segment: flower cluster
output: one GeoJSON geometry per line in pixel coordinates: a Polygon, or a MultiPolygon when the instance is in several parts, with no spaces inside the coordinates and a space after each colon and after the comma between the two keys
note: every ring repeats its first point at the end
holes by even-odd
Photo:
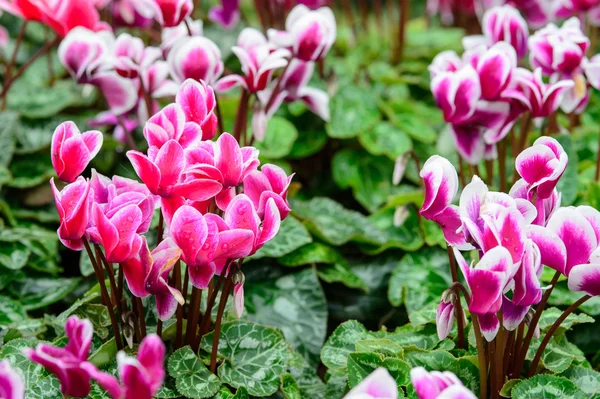
{"type": "MultiPolygon", "coordinates": [[[[511,332],[523,321],[530,307],[540,302],[542,295],[542,287],[539,278],[544,264],[568,277],[570,289],[594,295],[600,294],[596,277],[599,269],[600,212],[588,206],[572,207],[560,207],[560,193],[555,188],[568,163],[568,157],[557,140],[549,137],[540,137],[533,146],[520,153],[516,160],[516,170],[521,177],[514,185],[508,194],[490,191],[477,175],[462,191],[458,206],[452,204],[458,190],[457,173],[447,159],[437,156],[431,157],[420,172],[425,184],[425,200],[420,212],[422,216],[439,224],[449,245],[453,246],[456,258],[470,290],[469,311],[478,317],[482,332],[488,341],[494,338],[499,328],[498,311],[502,311],[504,327],[511,332]],[[476,249],[480,255],[480,261],[473,267],[467,263],[460,251],[476,249]]],[[[438,310],[438,331],[442,339],[448,335],[453,322],[455,298],[449,298],[449,294],[442,301],[438,310]]]]}
{"type": "MultiPolygon", "coordinates": [[[[137,358],[130,357],[123,352],[117,353],[117,362],[120,381],[110,374],[99,370],[88,360],[93,334],[93,327],[89,319],[81,320],[76,316],[72,316],[67,319],[65,326],[65,334],[68,339],[68,344],[64,348],[46,344],[40,344],[34,349],[27,349],[23,352],[32,361],[41,365],[59,378],[63,395],[72,397],[81,398],[89,394],[92,381],[96,381],[114,399],[134,398],[151,399],[163,383],[165,374],[164,369],[165,346],[160,338],[155,335],[149,335],[141,343],[138,349],[137,358]]],[[[4,369],[7,380],[11,379],[11,388],[5,392],[12,393],[2,397],[18,399],[23,398],[23,385],[19,386],[17,378],[10,374],[10,369],[4,369]]]]}
{"type": "Polygon", "coordinates": [[[567,20],[560,28],[552,23],[529,37],[528,25],[515,8],[506,5],[493,8],[485,13],[482,24],[483,35],[467,37],[464,41],[465,52],[461,57],[450,51],[440,53],[429,68],[432,78],[431,88],[438,107],[442,109],[445,121],[449,123],[460,155],[469,163],[477,165],[483,158],[492,159],[496,157],[495,145],[508,134],[519,117],[526,115],[537,122],[554,114],[559,107],[566,113],[580,114],[585,108],[589,98],[588,87],[597,87],[600,82],[598,62],[600,58],[587,59],[586,54],[589,47],[589,39],[583,34],[578,18],[567,20]],[[532,70],[517,66],[519,60],[528,54],[532,70]]]}
{"type": "MultiPolygon", "coordinates": [[[[71,183],[59,191],[51,180],[61,223],[58,232],[61,241],[71,249],[81,250],[86,239],[102,247],[107,261],[121,264],[132,293],[139,297],[155,295],[159,317],[164,320],[172,316],[178,303],[185,301],[180,292],[167,284],[169,274],[180,257],[188,266],[191,283],[198,288],[206,288],[215,274],[221,275],[230,261],[252,255],[277,233],[281,222],[290,212],[286,195],[291,179],[279,166],[266,164],[259,170],[258,150],[252,147],[240,147],[233,136],[225,132],[215,141],[209,141],[216,134],[215,99],[212,89],[202,82],[187,80],[180,87],[175,102],[154,115],[145,125],[144,134],[149,146],[147,152],[129,151],[127,155],[143,184],[117,176],[110,179],[94,172],[90,181],[79,176],[101,145],[101,134],[94,132],[79,133],[75,125],[69,122],[60,125],[52,138],[53,162],[60,178],[71,183]],[[147,233],[156,207],[160,209],[168,227],[166,237],[159,237],[159,245],[151,252],[142,234],[147,233]]],[[[244,293],[239,286],[236,291],[239,297],[244,293]]]]}

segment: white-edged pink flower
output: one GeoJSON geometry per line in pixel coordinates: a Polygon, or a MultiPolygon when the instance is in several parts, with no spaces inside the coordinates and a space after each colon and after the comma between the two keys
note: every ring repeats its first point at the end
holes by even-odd
{"type": "Polygon", "coordinates": [[[181,39],[188,37],[203,36],[203,20],[193,20],[189,17],[175,27],[167,28],[163,28],[161,35],[161,46],[166,59],[172,47],[181,39]]]}
{"type": "Polygon", "coordinates": [[[52,164],[60,180],[70,183],[74,182],[81,174],[85,169],[89,163],[98,153],[102,147],[103,137],[101,131],[89,131],[82,134],[73,122],[64,122],[57,127],[52,135],[51,156],[52,164]]]}
{"type": "Polygon", "coordinates": [[[128,33],[122,33],[117,38],[115,42],[114,53],[114,58],[113,65],[116,72],[121,76],[132,79],[138,78],[140,71],[149,67],[155,62],[161,58],[161,53],[160,49],[153,47],[146,47],[141,39],[133,36],[128,33]]]}
{"type": "Polygon", "coordinates": [[[0,397],[7,399],[24,399],[25,395],[25,385],[23,380],[19,373],[14,370],[8,360],[6,359],[0,361],[0,397]]]}
{"type": "Polygon", "coordinates": [[[365,378],[361,383],[348,392],[343,399],[398,399],[399,395],[398,386],[395,380],[385,368],[379,368],[365,378]]]}
{"type": "Polygon", "coordinates": [[[181,37],[171,48],[167,59],[171,73],[176,80],[181,83],[187,79],[192,79],[198,81],[204,81],[211,86],[220,78],[224,70],[224,66],[219,48],[208,38],[201,36],[181,37]]]}
{"type": "Polygon", "coordinates": [[[226,29],[232,29],[239,22],[240,16],[240,9],[239,11],[240,4],[240,0],[221,0],[221,4],[211,8],[208,16],[211,21],[216,23],[220,25],[226,29]]]}
{"type": "Polygon", "coordinates": [[[529,29],[527,23],[516,8],[510,5],[505,5],[492,8],[485,13],[482,22],[482,32],[489,44],[501,42],[505,42],[511,45],[515,50],[518,58],[523,58],[527,52],[527,40],[529,36],[529,29]]]}
{"type": "Polygon", "coordinates": [[[108,61],[110,56],[111,49],[114,38],[111,33],[101,32],[95,32],[83,27],[77,27],[70,32],[61,42],[58,48],[58,57],[61,63],[78,83],[90,83],[97,72],[109,70],[111,66],[108,61]]]}
{"type": "Polygon", "coordinates": [[[430,75],[431,79],[436,78],[434,77],[443,72],[457,72],[463,65],[463,61],[454,50],[446,50],[437,54],[434,58],[431,64],[428,68],[430,75]]]}
{"type": "Polygon", "coordinates": [[[445,371],[446,372],[434,371],[428,372],[424,367],[415,367],[410,371],[411,380],[417,396],[420,399],[476,399],[476,397],[470,390],[465,387],[457,376],[451,372],[445,371]]]}
{"type": "Polygon", "coordinates": [[[420,210],[420,214],[427,219],[431,219],[446,209],[453,201],[458,191],[458,176],[455,168],[448,160],[438,155],[434,155],[427,160],[420,172],[420,176],[423,180],[425,189],[425,197],[424,202],[420,210]]]}
{"type": "Polygon", "coordinates": [[[213,89],[202,81],[198,82],[188,78],[180,87],[176,96],[176,102],[183,110],[187,122],[195,123],[200,126],[202,131],[201,136],[202,141],[212,139],[215,135],[217,130],[218,124],[217,116],[215,115],[216,103],[215,95],[213,89]]]}
{"type": "Polygon", "coordinates": [[[156,12],[155,17],[162,27],[173,27],[177,26],[187,17],[193,12],[193,4],[192,0],[154,0],[156,12]]]}

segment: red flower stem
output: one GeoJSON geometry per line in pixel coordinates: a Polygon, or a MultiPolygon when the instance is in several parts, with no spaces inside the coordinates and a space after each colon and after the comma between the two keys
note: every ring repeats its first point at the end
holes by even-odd
{"type": "Polygon", "coordinates": [[[206,309],[203,316],[202,321],[198,335],[197,335],[194,343],[193,348],[197,348],[199,346],[201,338],[207,333],[210,326],[212,309],[216,300],[216,297],[220,289],[224,289],[227,278],[228,273],[230,267],[233,262],[230,259],[223,269],[222,275],[219,278],[214,288],[210,294],[208,300],[206,309]]]}
{"type": "Polygon", "coordinates": [[[11,78],[12,70],[14,67],[16,62],[16,58],[21,45],[23,41],[27,26],[29,21],[24,20],[18,33],[12,55],[6,68],[5,75],[5,80],[4,78],[5,85],[11,78]]]}
{"type": "MultiPolygon", "coordinates": [[[[135,298],[136,297],[132,298],[132,312],[134,313],[127,313],[126,317],[131,319],[133,321],[134,327],[134,334],[135,332],[137,342],[140,343],[142,340],[142,334],[140,326],[139,315],[139,305],[137,301],[136,302],[135,298]]],[[[127,320],[124,320],[125,323],[127,323],[127,320]]]]}
{"type": "MultiPolygon", "coordinates": [[[[182,305],[178,305],[177,309],[176,334],[176,342],[175,347],[179,349],[182,345],[183,326],[182,323],[183,308],[182,305]]],[[[175,288],[181,292],[181,265],[179,259],[175,265],[174,277],[175,279],[175,288]]]]}
{"type": "Polygon", "coordinates": [[[350,0],[342,0],[342,7],[344,10],[346,14],[346,18],[352,29],[353,34],[355,39],[357,35],[357,33],[356,25],[353,13],[352,4],[350,0]]]}
{"type": "Polygon", "coordinates": [[[447,252],[449,261],[453,284],[453,289],[458,299],[455,305],[456,309],[455,316],[457,323],[457,327],[458,349],[467,349],[465,344],[464,319],[464,315],[460,298],[460,294],[459,287],[454,284],[459,283],[458,278],[457,268],[452,249],[450,246],[447,246],[447,252]]]}
{"type": "Polygon", "coordinates": [[[162,338],[162,329],[163,325],[162,320],[158,319],[157,324],[156,331],[156,335],[157,333],[158,337],[162,338]]]}
{"type": "Polygon", "coordinates": [[[359,4],[361,17],[361,21],[363,32],[367,32],[369,27],[368,19],[369,15],[369,13],[366,0],[358,0],[359,4]]]}
{"type": "Polygon", "coordinates": [[[86,237],[82,237],[82,241],[90,259],[96,275],[100,288],[103,304],[107,307],[118,351],[119,349],[120,351],[123,347],[120,331],[119,331],[117,319],[115,315],[105,283],[104,276],[101,268],[94,257],[93,252],[86,237]]]}
{"type": "Polygon", "coordinates": [[[460,182],[464,189],[465,185],[466,187],[467,181],[466,183],[466,178],[464,170],[464,163],[462,158],[460,154],[458,152],[457,154],[459,166],[458,170],[459,172],[459,176],[460,182]]]}
{"type": "Polygon", "coordinates": [[[193,287],[192,290],[190,302],[188,309],[187,317],[186,340],[186,344],[192,345],[196,337],[198,326],[200,307],[202,292],[199,288],[193,287]]]}
{"type": "Polygon", "coordinates": [[[215,327],[212,346],[211,355],[210,368],[214,375],[216,373],[216,362],[218,347],[220,336],[221,325],[225,307],[230,293],[232,284],[231,282],[233,274],[231,272],[225,281],[223,289],[221,293],[220,301],[217,315],[215,323],[215,327]]]}
{"type": "Polygon", "coordinates": [[[528,113],[523,117],[521,121],[521,127],[520,131],[519,144],[517,154],[518,154],[524,150],[528,142],[528,137],[531,124],[531,115],[528,113]]]}
{"type": "Polygon", "coordinates": [[[266,35],[267,31],[266,16],[265,18],[264,9],[262,5],[263,1],[264,0],[254,0],[255,9],[256,9],[259,18],[263,33],[266,35]]]}
{"type": "MultiPolygon", "coordinates": [[[[139,76],[140,88],[141,92],[144,99],[147,110],[148,116],[149,119],[152,115],[153,111],[152,99],[144,84],[142,76],[141,75],[139,76]]],[[[160,241],[160,236],[159,238],[159,243],[160,241]]]]}
{"type": "Polygon", "coordinates": [[[404,53],[405,42],[406,38],[406,30],[410,13],[410,0],[400,0],[400,19],[399,24],[398,39],[395,47],[393,53],[392,63],[396,65],[402,61],[404,53]]]}
{"type": "Polygon", "coordinates": [[[218,97],[217,93],[216,92],[214,93],[215,97],[215,109],[217,117],[218,122],[219,134],[222,134],[224,131],[222,115],[218,97]]]}
{"type": "Polygon", "coordinates": [[[507,338],[506,352],[504,354],[502,369],[502,381],[504,381],[509,369],[510,362],[514,354],[515,344],[515,331],[509,331],[507,338]]]}
{"type": "Polygon", "coordinates": [[[19,69],[16,73],[10,80],[6,82],[2,92],[0,92],[0,98],[2,98],[2,105],[0,108],[0,110],[5,110],[7,102],[7,96],[9,91],[13,84],[33,63],[51,49],[54,45],[59,43],[60,39],[56,38],[55,40],[49,41],[41,48],[23,65],[19,69]]]}
{"type": "Polygon", "coordinates": [[[246,133],[242,131],[245,124],[245,119],[247,119],[248,113],[248,106],[250,97],[250,93],[246,89],[242,89],[242,92],[234,126],[234,136],[237,142],[241,143],[242,134],[246,133]]]}
{"type": "Polygon", "coordinates": [[[141,298],[133,296],[133,300],[137,302],[138,308],[138,316],[139,322],[142,338],[146,337],[147,332],[146,330],[145,313],[143,305],[141,298]]]}
{"type": "Polygon", "coordinates": [[[499,398],[499,393],[502,387],[503,383],[503,371],[504,359],[506,348],[506,340],[507,336],[506,331],[503,325],[502,312],[501,314],[501,310],[498,315],[500,326],[499,331],[495,339],[495,343],[494,343],[496,355],[492,362],[494,362],[494,366],[496,382],[496,389],[493,394],[495,398],[499,398]]]}
{"type": "Polygon", "coordinates": [[[157,228],[157,243],[159,243],[162,241],[164,222],[164,217],[162,211],[159,211],[159,220],[157,228]]]}
{"type": "Polygon", "coordinates": [[[375,15],[377,25],[380,32],[383,35],[385,32],[383,20],[383,9],[382,0],[373,0],[373,7],[375,15]]]}
{"type": "Polygon", "coordinates": [[[120,316],[121,312],[121,306],[118,300],[117,287],[114,275],[114,271],[112,267],[106,258],[99,245],[94,243],[94,247],[96,252],[96,258],[100,259],[105,268],[109,278],[111,294],[111,301],[113,305],[117,307],[118,313],[120,316]]]}
{"type": "Polygon", "coordinates": [[[538,322],[542,314],[544,308],[557,282],[561,275],[561,273],[556,271],[551,281],[550,286],[546,291],[542,299],[538,305],[536,311],[529,324],[527,333],[524,340],[523,340],[518,352],[516,352],[517,358],[513,372],[513,377],[518,377],[524,364],[525,358],[535,331],[538,322]]]}
{"type": "Polygon", "coordinates": [[[275,99],[280,92],[281,90],[281,85],[284,77],[288,69],[291,64],[291,60],[290,59],[282,71],[279,76],[275,87],[265,107],[265,112],[269,110],[272,106],[275,100],[275,99]]]}
{"type": "Polygon", "coordinates": [[[479,368],[480,374],[480,399],[488,399],[487,394],[487,381],[488,367],[486,359],[485,348],[477,315],[472,314],[472,321],[476,343],[478,355],[479,368]]]}
{"type": "Polygon", "coordinates": [[[542,355],[548,343],[554,334],[561,324],[571,313],[588,300],[592,298],[591,296],[586,294],[581,298],[577,301],[569,306],[554,323],[548,331],[545,336],[538,349],[529,369],[528,378],[531,378],[535,373],[539,364],[542,355]]]}

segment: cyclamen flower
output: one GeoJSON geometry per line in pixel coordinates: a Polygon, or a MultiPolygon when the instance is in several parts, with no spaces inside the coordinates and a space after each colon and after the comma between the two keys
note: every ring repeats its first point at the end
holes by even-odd
{"type": "Polygon", "coordinates": [[[412,369],[410,373],[413,386],[419,399],[434,399],[438,398],[449,399],[475,399],[477,398],[469,389],[465,387],[457,376],[451,372],[446,371],[444,372],[434,371],[428,372],[424,367],[417,367],[412,369]]]}
{"type": "Polygon", "coordinates": [[[450,25],[454,22],[454,11],[456,8],[456,12],[463,13],[469,15],[475,15],[475,1],[473,0],[458,1],[454,0],[428,0],[426,9],[428,14],[431,16],[439,15],[443,24],[450,25]]]}
{"type": "Polygon", "coordinates": [[[145,29],[149,27],[152,24],[155,13],[154,4],[154,0],[119,0],[113,1],[107,0],[103,7],[109,7],[112,14],[113,20],[116,25],[121,26],[135,27],[145,29]]]}
{"type": "Polygon", "coordinates": [[[280,213],[281,221],[286,218],[291,210],[287,200],[287,192],[292,179],[294,175],[287,176],[284,170],[275,165],[267,164],[262,166],[261,171],[255,170],[243,179],[244,193],[251,199],[259,217],[264,217],[266,204],[269,199],[273,199],[280,213]]]}
{"type": "Polygon", "coordinates": [[[193,4],[192,0],[154,0],[156,7],[156,13],[155,17],[162,27],[174,27],[178,25],[193,12],[193,4]]]}
{"type": "Polygon", "coordinates": [[[455,51],[450,50],[446,50],[439,53],[433,58],[432,64],[428,68],[430,75],[431,79],[433,79],[439,74],[443,72],[456,72],[463,67],[463,60],[458,55],[455,51]]]}
{"type": "Polygon", "coordinates": [[[90,186],[90,182],[80,176],[76,181],[66,186],[62,191],[58,191],[52,178],[50,181],[56,205],[60,219],[60,225],[58,229],[58,235],[62,243],[67,247],[73,250],[81,250],[83,247],[82,238],[84,237],[90,218],[93,199],[92,197],[93,193],[90,186]]]}
{"type": "Polygon", "coordinates": [[[170,50],[167,59],[171,73],[177,81],[182,82],[188,79],[192,79],[196,81],[203,81],[210,85],[214,85],[221,76],[224,70],[224,66],[220,49],[210,39],[200,36],[186,36],[178,39],[170,50]]]}
{"type": "Polygon", "coordinates": [[[141,225],[143,220],[143,215],[140,207],[136,204],[129,204],[120,208],[110,217],[104,213],[100,205],[94,202],[92,210],[92,218],[93,226],[87,230],[93,242],[100,244],[104,248],[106,259],[110,262],[120,263],[130,259],[138,253],[142,244],[141,238],[137,232],[141,225]]]}
{"type": "Polygon", "coordinates": [[[144,127],[143,133],[150,147],[155,147],[160,150],[169,140],[173,140],[180,144],[183,149],[194,146],[199,143],[202,138],[202,131],[200,126],[194,122],[186,122],[186,115],[183,109],[178,103],[168,105],[148,120],[144,127]]]}
{"type": "Polygon", "coordinates": [[[171,318],[177,309],[177,303],[183,305],[185,300],[180,292],[176,289],[169,286],[167,282],[170,273],[181,255],[181,250],[177,247],[172,239],[168,238],[160,242],[154,250],[150,252],[146,239],[142,236],[142,245],[138,256],[132,258],[122,264],[125,277],[128,285],[133,295],[142,298],[152,295],[155,296],[157,312],[160,319],[165,321],[171,318]]]}
{"type": "Polygon", "coordinates": [[[526,22],[517,9],[509,5],[504,5],[493,8],[487,11],[484,15],[482,23],[483,34],[490,45],[499,42],[505,42],[510,44],[515,50],[518,58],[523,58],[527,52],[527,40],[529,36],[529,29],[526,22]]]}
{"type": "Polygon", "coordinates": [[[89,131],[82,134],[73,122],[64,122],[57,127],[53,133],[51,149],[52,161],[53,166],[60,180],[70,183],[74,182],[85,169],[89,163],[97,154],[102,147],[103,139],[102,133],[98,131],[89,131]]]}
{"type": "Polygon", "coordinates": [[[560,208],[561,200],[561,195],[555,188],[549,197],[544,199],[540,198],[536,193],[536,190],[530,190],[530,186],[524,179],[520,179],[514,184],[509,193],[509,195],[516,199],[523,199],[533,203],[537,211],[536,217],[532,222],[533,225],[546,226],[548,220],[554,212],[556,210],[560,208]]]}
{"type": "Polygon", "coordinates": [[[236,75],[230,75],[222,78],[216,83],[215,88],[218,91],[226,91],[238,86],[241,86],[252,93],[254,93],[265,90],[271,79],[273,72],[278,69],[284,67],[289,63],[288,59],[291,55],[289,51],[285,49],[277,49],[271,44],[267,40],[261,32],[252,28],[246,28],[239,34],[237,46],[232,47],[233,52],[237,56],[241,63],[244,76],[236,75]]]}
{"type": "Polygon", "coordinates": [[[174,96],[177,92],[179,85],[169,78],[169,68],[167,62],[163,61],[155,61],[152,65],[145,69],[141,70],[140,77],[147,95],[152,99],[151,103],[152,109],[148,111],[146,103],[143,98],[143,93],[141,89],[136,93],[136,100],[138,100],[138,118],[142,124],[149,120],[149,116],[159,112],[160,106],[156,99],[174,96]]]}
{"type": "Polygon", "coordinates": [[[115,60],[114,67],[118,74],[123,77],[133,79],[138,78],[140,71],[149,67],[161,57],[161,52],[158,48],[152,47],[146,47],[140,38],[134,37],[127,33],[123,33],[116,39],[114,53],[115,60]]]}
{"type": "Polygon", "coordinates": [[[8,360],[4,360],[0,361],[0,397],[7,399],[24,399],[25,395],[25,385],[23,380],[19,373],[18,373],[13,369],[8,360]]]}
{"type": "Polygon", "coordinates": [[[556,16],[560,18],[568,18],[574,16],[578,16],[584,13],[592,12],[597,13],[600,6],[600,0],[560,0],[558,7],[556,11],[556,16]]]}
{"type": "Polygon", "coordinates": [[[211,21],[216,23],[220,25],[224,28],[229,29],[233,28],[239,21],[240,17],[239,4],[239,0],[221,0],[221,5],[215,6],[210,9],[208,16],[211,21]]]}
{"type": "Polygon", "coordinates": [[[437,333],[440,340],[447,338],[451,331],[454,323],[455,315],[455,303],[459,299],[451,289],[444,291],[440,303],[436,312],[436,323],[437,333]]]}
{"type": "Polygon", "coordinates": [[[166,349],[161,339],[155,334],[151,334],[144,338],[139,346],[136,358],[126,355],[122,350],[117,355],[117,363],[120,382],[111,375],[103,373],[93,373],[94,369],[90,369],[94,378],[102,388],[106,390],[113,399],[152,399],[162,384],[165,376],[164,363],[166,349]]]}
{"type": "Polygon", "coordinates": [[[197,82],[188,78],[180,87],[176,97],[176,103],[180,105],[185,115],[186,120],[188,123],[192,122],[198,124],[201,128],[201,140],[210,140],[215,136],[218,126],[218,121],[215,113],[216,105],[216,99],[213,89],[202,81],[197,82]]]}
{"type": "Polygon", "coordinates": [[[399,395],[398,386],[395,380],[385,368],[379,368],[365,378],[362,382],[351,390],[343,399],[398,399],[399,395]]]}
{"type": "Polygon", "coordinates": [[[330,8],[326,7],[321,8],[315,11],[311,11],[308,7],[300,4],[295,7],[289,14],[286,20],[286,31],[277,31],[272,29],[268,31],[269,40],[281,48],[287,48],[291,49],[293,56],[305,62],[321,60],[326,56],[335,41],[336,35],[336,24],[335,17],[330,8]]]}

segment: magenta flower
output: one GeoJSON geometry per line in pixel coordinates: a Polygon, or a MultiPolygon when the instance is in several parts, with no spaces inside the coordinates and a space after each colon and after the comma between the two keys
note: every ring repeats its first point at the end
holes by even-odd
{"type": "Polygon", "coordinates": [[[63,122],[55,130],[53,134],[51,147],[52,163],[59,179],[69,183],[74,182],[85,169],[89,163],[98,154],[103,142],[103,137],[101,132],[97,131],[89,131],[82,134],[73,122],[63,122]]]}
{"type": "Polygon", "coordinates": [[[183,305],[185,300],[180,292],[176,289],[169,286],[167,282],[169,275],[175,264],[181,255],[181,249],[177,247],[172,239],[168,238],[160,242],[156,248],[150,253],[145,237],[142,237],[142,245],[139,255],[128,260],[121,265],[123,269],[126,280],[132,294],[138,297],[143,298],[151,294],[155,296],[157,312],[160,319],[165,321],[171,318],[177,309],[177,303],[183,305]]]}
{"type": "Polygon", "coordinates": [[[532,222],[533,224],[541,226],[546,226],[548,220],[556,209],[560,208],[561,200],[561,196],[555,188],[549,197],[543,199],[536,195],[536,190],[530,190],[530,186],[524,179],[520,179],[514,184],[509,193],[514,199],[522,199],[533,203],[537,211],[536,217],[532,222]]]}
{"type": "Polygon", "coordinates": [[[221,76],[224,70],[224,66],[219,48],[208,38],[200,36],[186,36],[179,39],[172,47],[167,58],[170,70],[173,76],[177,81],[182,82],[189,78],[198,81],[204,81],[210,85],[214,85],[221,76]]]}
{"type": "Polygon", "coordinates": [[[476,69],[479,76],[479,80],[481,87],[481,99],[489,101],[498,100],[501,94],[508,86],[511,82],[512,74],[517,65],[517,58],[514,48],[505,42],[500,42],[495,44],[488,50],[479,57],[476,69]]]}
{"type": "Polygon", "coordinates": [[[517,9],[509,5],[504,5],[493,8],[486,12],[483,17],[482,26],[483,33],[489,44],[501,42],[509,43],[515,50],[518,58],[523,58],[527,52],[527,40],[529,36],[529,29],[527,23],[517,9]]]}
{"type": "Polygon", "coordinates": [[[352,389],[343,399],[398,399],[399,395],[397,383],[385,368],[379,368],[365,378],[361,383],[352,389]]]}
{"type": "Polygon", "coordinates": [[[131,205],[138,207],[141,213],[141,219],[140,224],[136,230],[136,234],[142,234],[147,232],[151,223],[155,206],[155,201],[154,196],[148,193],[138,192],[124,192],[118,195],[116,185],[112,184],[108,186],[108,194],[106,203],[95,202],[105,215],[109,219],[122,209],[131,205]]]}
{"type": "Polygon", "coordinates": [[[166,350],[163,341],[155,334],[151,334],[142,340],[138,350],[136,358],[126,355],[122,350],[117,355],[117,362],[120,382],[114,377],[108,374],[91,371],[94,378],[102,388],[106,390],[113,399],[152,399],[160,387],[163,383],[165,375],[164,364],[165,352],[166,350]]]}
{"type": "Polygon", "coordinates": [[[559,18],[568,18],[574,16],[579,16],[585,13],[592,13],[596,14],[600,5],[600,0],[560,0],[556,12],[556,16],[559,18]]]}
{"type": "Polygon", "coordinates": [[[241,318],[243,313],[244,307],[244,281],[237,283],[234,286],[233,291],[234,303],[236,314],[238,318],[241,318]]]}
{"type": "Polygon", "coordinates": [[[58,48],[58,56],[61,63],[78,83],[89,83],[98,71],[111,69],[107,60],[110,51],[109,47],[113,39],[112,34],[104,32],[97,33],[82,27],[77,27],[70,32],[61,42],[58,48]]]}
{"type": "Polygon", "coordinates": [[[24,354],[33,362],[39,364],[58,377],[63,395],[81,398],[87,396],[91,389],[90,382],[90,374],[88,369],[95,369],[93,365],[87,363],[93,332],[93,327],[89,319],[81,320],[76,316],[70,316],[65,325],[65,334],[69,340],[66,348],[60,348],[46,344],[40,344],[34,349],[25,349],[24,354]]]}
{"type": "Polygon", "coordinates": [[[83,247],[82,239],[86,232],[90,218],[93,200],[92,195],[93,195],[89,181],[80,176],[76,181],[64,187],[63,191],[58,191],[52,178],[50,182],[53,192],[56,205],[60,219],[60,225],[58,229],[58,235],[62,243],[67,247],[74,250],[81,250],[83,247]]]}
{"type": "Polygon", "coordinates": [[[136,27],[138,28],[147,29],[152,23],[155,11],[154,0],[117,0],[109,2],[107,5],[111,11],[114,23],[120,26],[136,27]]]}
{"type": "Polygon", "coordinates": [[[463,67],[463,60],[458,55],[455,51],[450,50],[446,50],[439,53],[435,56],[431,64],[428,68],[430,75],[431,79],[436,78],[434,77],[443,72],[456,72],[463,67]]]}
{"type": "Polygon", "coordinates": [[[11,366],[7,359],[0,361],[0,397],[7,399],[24,399],[25,395],[25,386],[22,377],[11,366]]]}
{"type": "Polygon", "coordinates": [[[226,91],[238,86],[241,86],[252,93],[254,93],[265,90],[270,81],[274,71],[287,65],[290,52],[285,49],[277,49],[271,44],[267,40],[261,32],[252,28],[246,28],[239,34],[237,46],[232,47],[232,50],[239,60],[241,64],[244,76],[236,75],[229,75],[220,79],[215,86],[216,91],[226,91]]]}
{"type": "Polygon", "coordinates": [[[424,367],[417,367],[412,369],[410,373],[413,386],[419,399],[476,399],[476,397],[469,389],[465,387],[455,374],[447,371],[445,372],[434,371],[428,372],[424,367]]]}
{"type": "Polygon", "coordinates": [[[183,197],[194,200],[203,201],[211,198],[221,191],[222,184],[211,179],[204,179],[200,178],[184,181],[183,176],[186,165],[183,148],[176,140],[170,139],[160,149],[151,146],[147,155],[137,151],[128,151],[127,155],[140,179],[146,184],[151,193],[167,198],[172,197],[183,197]]]}
{"type": "Polygon", "coordinates": [[[136,95],[136,101],[139,101],[138,108],[138,118],[143,124],[147,121],[150,115],[157,113],[160,109],[160,104],[155,100],[161,98],[174,96],[177,92],[179,85],[169,78],[169,68],[167,62],[163,61],[156,61],[150,66],[140,71],[140,77],[143,82],[145,90],[152,99],[152,109],[148,111],[146,103],[142,97],[142,93],[140,89],[136,95]]]}
{"type": "Polygon", "coordinates": [[[566,169],[568,162],[568,157],[559,142],[552,138],[548,137],[541,137],[534,142],[533,146],[526,149],[518,155],[515,162],[517,171],[529,185],[529,190],[536,190],[537,196],[542,199],[550,197],[554,190],[558,181],[566,169]]]}
{"type": "Polygon", "coordinates": [[[194,146],[202,140],[202,131],[200,126],[194,122],[186,122],[186,114],[183,109],[178,103],[168,105],[148,120],[144,127],[143,132],[149,146],[161,149],[169,140],[173,140],[180,144],[183,149],[194,146]]]}
{"type": "Polygon", "coordinates": [[[198,82],[188,78],[180,87],[176,97],[176,103],[180,105],[185,115],[186,120],[188,123],[192,122],[198,124],[201,128],[201,140],[211,140],[215,135],[217,130],[218,124],[217,116],[215,115],[216,103],[215,95],[213,89],[203,81],[198,82]]]}
{"type": "Polygon", "coordinates": [[[163,28],[161,35],[162,42],[161,43],[161,48],[166,58],[174,45],[178,43],[180,39],[183,40],[190,36],[187,25],[189,27],[193,37],[199,36],[203,36],[203,24],[202,20],[193,20],[188,17],[181,23],[178,26],[170,28],[163,28]]]}
{"type": "Polygon", "coordinates": [[[321,60],[326,56],[336,39],[336,24],[335,17],[330,8],[325,7],[312,11],[304,5],[299,4],[289,14],[286,21],[286,31],[269,30],[269,40],[277,45],[278,47],[291,49],[293,56],[298,59],[305,62],[321,60]]]}
{"type": "Polygon", "coordinates": [[[160,49],[153,47],[145,47],[142,39],[133,36],[128,33],[121,33],[116,40],[114,50],[114,68],[119,75],[131,79],[137,79],[141,70],[148,68],[156,61],[160,59],[162,55],[160,49]]]}
{"type": "Polygon", "coordinates": [[[454,323],[455,315],[455,301],[459,300],[456,295],[452,290],[446,290],[442,295],[441,300],[436,312],[436,323],[437,333],[440,340],[447,338],[451,331],[454,323]]]}
{"type": "Polygon", "coordinates": [[[90,179],[90,183],[94,193],[94,201],[100,204],[105,204],[109,202],[109,195],[113,198],[122,194],[129,193],[138,193],[146,195],[150,195],[150,192],[146,186],[138,181],[126,178],[116,175],[111,179],[99,173],[94,169],[92,169],[92,175],[90,179]]]}
{"type": "Polygon", "coordinates": [[[202,215],[197,209],[187,205],[183,205],[174,213],[171,223],[171,235],[174,241],[182,251],[182,260],[187,264],[191,282],[196,287],[202,289],[207,287],[212,277],[218,271],[215,259],[233,259],[248,256],[252,249],[255,240],[254,231],[247,229],[245,225],[240,227],[228,224],[215,214],[202,215]]]}
{"type": "Polygon", "coordinates": [[[142,244],[142,240],[137,232],[141,225],[143,220],[143,216],[140,207],[136,204],[127,204],[121,207],[114,213],[105,214],[100,205],[93,203],[92,220],[93,226],[88,229],[92,241],[103,246],[105,253],[106,259],[110,262],[120,263],[130,259],[138,253],[142,244]]]}
{"type": "Polygon", "coordinates": [[[240,0],[221,0],[221,4],[213,7],[210,10],[208,16],[211,21],[220,25],[226,29],[232,29],[239,21],[240,17],[239,4],[240,0]]]}
{"type": "Polygon", "coordinates": [[[438,155],[434,155],[427,160],[420,172],[420,177],[423,179],[425,191],[425,198],[422,206],[420,210],[420,214],[427,219],[431,220],[438,214],[445,210],[453,201],[458,191],[458,176],[455,168],[448,160],[438,155]]]}
{"type": "Polygon", "coordinates": [[[155,17],[162,27],[173,27],[177,26],[187,17],[193,12],[193,4],[192,0],[154,0],[156,8],[156,13],[155,17]]]}
{"type": "Polygon", "coordinates": [[[286,218],[291,210],[287,200],[287,192],[292,179],[294,175],[287,176],[284,170],[275,165],[266,164],[262,166],[261,171],[253,171],[243,180],[244,188],[244,193],[251,199],[259,217],[264,217],[266,204],[269,199],[273,199],[280,213],[282,220],[286,218]]]}

